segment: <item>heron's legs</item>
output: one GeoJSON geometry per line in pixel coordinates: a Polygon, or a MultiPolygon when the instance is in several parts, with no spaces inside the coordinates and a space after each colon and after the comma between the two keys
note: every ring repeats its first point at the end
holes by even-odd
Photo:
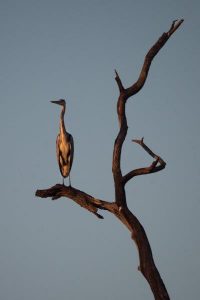
{"type": "MultiPolygon", "coordinates": [[[[71,183],[70,174],[69,175],[69,185],[71,188],[71,183]]],[[[62,185],[65,186],[64,182],[64,178],[63,176],[63,181],[62,185]]]]}
{"type": "Polygon", "coordinates": [[[70,174],[69,175],[69,185],[71,188],[71,183],[70,174]]]}

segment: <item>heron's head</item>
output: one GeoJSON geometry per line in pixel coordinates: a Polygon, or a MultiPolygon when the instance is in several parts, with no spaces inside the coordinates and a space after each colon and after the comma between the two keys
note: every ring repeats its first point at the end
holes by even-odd
{"type": "Polygon", "coordinates": [[[66,104],[66,103],[64,99],[62,99],[55,101],[51,101],[51,103],[57,104],[63,106],[67,105],[66,104]]]}

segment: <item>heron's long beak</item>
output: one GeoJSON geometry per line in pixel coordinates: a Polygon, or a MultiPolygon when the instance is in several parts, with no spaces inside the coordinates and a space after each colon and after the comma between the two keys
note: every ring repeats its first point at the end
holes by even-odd
{"type": "Polygon", "coordinates": [[[49,101],[52,103],[56,104],[61,105],[60,100],[56,101],[49,101]]]}

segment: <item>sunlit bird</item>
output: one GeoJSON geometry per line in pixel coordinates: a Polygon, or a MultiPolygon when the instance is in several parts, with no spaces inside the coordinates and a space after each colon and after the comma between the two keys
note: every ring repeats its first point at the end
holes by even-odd
{"type": "Polygon", "coordinates": [[[50,101],[53,103],[62,106],[62,108],[60,116],[60,120],[59,133],[56,140],[56,149],[57,159],[60,171],[63,178],[63,186],[64,184],[64,178],[68,177],[69,175],[69,184],[71,187],[70,173],[73,161],[74,151],[74,144],[72,135],[67,132],[65,128],[64,117],[65,112],[66,108],[66,103],[64,99],[61,99],[57,101],[50,101]]]}

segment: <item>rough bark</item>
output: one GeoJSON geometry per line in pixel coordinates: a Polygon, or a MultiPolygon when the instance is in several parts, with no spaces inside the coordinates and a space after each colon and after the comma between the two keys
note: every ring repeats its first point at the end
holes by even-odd
{"type": "Polygon", "coordinates": [[[178,21],[174,20],[168,32],[164,33],[151,48],[146,55],[138,80],[128,88],[124,88],[124,87],[117,71],[115,71],[116,77],[115,77],[119,90],[119,96],[117,104],[117,111],[119,123],[119,131],[114,144],[112,167],[115,189],[115,202],[103,201],[73,187],[57,184],[50,188],[36,191],[36,196],[44,198],[51,197],[53,201],[62,197],[66,197],[74,201],[82,207],[93,213],[99,218],[103,219],[103,216],[99,214],[98,210],[107,210],[116,216],[128,229],[131,233],[131,236],[137,247],[139,255],[139,266],[138,268],[147,280],[150,286],[156,300],[165,300],[170,299],[163,281],[156,267],[149,242],[143,227],[139,221],[128,208],[126,200],[125,184],[136,176],[154,173],[159,171],[165,168],[166,164],[162,158],[154,153],[144,142],[143,138],[140,140],[132,140],[141,146],[148,154],[154,158],[153,162],[150,166],[133,170],[123,176],[121,169],[121,157],[122,147],[128,131],[127,121],[125,109],[127,100],[132,96],[139,92],[145,83],[153,59],[170,37],[179,27],[182,24],[183,20],[178,21]]]}

